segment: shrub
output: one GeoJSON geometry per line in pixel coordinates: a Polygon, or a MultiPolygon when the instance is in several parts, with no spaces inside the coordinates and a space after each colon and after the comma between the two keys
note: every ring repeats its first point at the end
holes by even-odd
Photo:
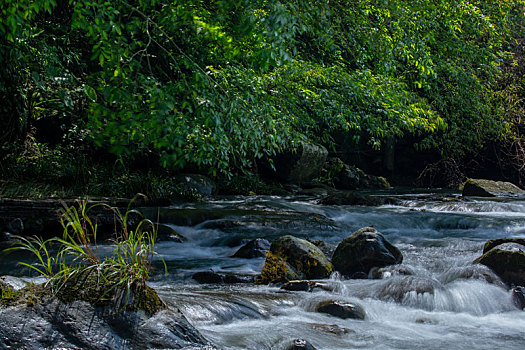
{"type": "MultiPolygon", "coordinates": [[[[144,218],[138,211],[129,209],[133,201],[131,201],[125,213],[121,213],[119,209],[103,204],[90,205],[87,200],[78,201],[78,206],[64,207],[61,214],[61,222],[64,229],[62,238],[57,237],[46,240],[37,237],[31,238],[18,237],[20,241],[6,251],[23,250],[31,252],[37,259],[37,263],[31,264],[20,262],[20,264],[30,268],[47,278],[45,285],[53,295],[65,301],[84,300],[96,304],[113,303],[118,306],[128,309],[145,309],[143,297],[151,298],[151,289],[145,284],[152,269],[152,260],[155,255],[154,248],[157,230],[152,222],[144,218]],[[106,206],[115,213],[116,226],[114,242],[116,246],[113,255],[102,257],[97,244],[97,224],[89,215],[90,209],[99,205],[106,206]]],[[[145,310],[152,313],[164,305],[154,294],[153,307],[145,310]]]]}

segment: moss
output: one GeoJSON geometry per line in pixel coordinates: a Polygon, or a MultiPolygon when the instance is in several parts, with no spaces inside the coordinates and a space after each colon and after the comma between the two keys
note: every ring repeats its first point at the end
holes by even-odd
{"type": "Polygon", "coordinates": [[[258,276],[256,282],[259,284],[280,283],[284,283],[293,280],[298,279],[299,277],[282,256],[278,254],[274,254],[271,252],[266,252],[266,258],[265,263],[260,276],[258,276]]]}
{"type": "Polygon", "coordinates": [[[79,274],[70,278],[61,286],[54,286],[54,292],[49,286],[47,289],[49,295],[53,295],[66,304],[76,301],[85,301],[95,306],[104,307],[109,306],[123,309],[129,311],[137,311],[142,310],[151,315],[167,307],[161,300],[155,290],[145,284],[135,284],[131,286],[128,291],[124,289],[112,282],[101,280],[94,272],[79,274]]]}

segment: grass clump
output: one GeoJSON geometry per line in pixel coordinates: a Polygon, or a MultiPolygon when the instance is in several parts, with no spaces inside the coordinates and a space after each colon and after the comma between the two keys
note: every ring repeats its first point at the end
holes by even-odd
{"type": "Polygon", "coordinates": [[[37,263],[31,264],[22,261],[20,264],[30,268],[47,278],[44,286],[48,293],[66,302],[77,300],[84,300],[96,305],[113,305],[128,310],[144,310],[151,314],[165,307],[154,291],[145,284],[152,270],[152,260],[156,254],[154,250],[157,228],[150,220],[144,218],[140,212],[130,209],[133,199],[129,204],[125,213],[121,213],[119,209],[103,204],[88,205],[88,200],[78,201],[78,206],[63,207],[60,219],[64,230],[62,238],[55,237],[47,240],[19,237],[20,241],[8,250],[25,250],[30,252],[36,257],[37,263]],[[90,218],[89,211],[96,206],[104,206],[115,213],[115,248],[112,255],[101,257],[97,243],[97,223],[90,218]]]}

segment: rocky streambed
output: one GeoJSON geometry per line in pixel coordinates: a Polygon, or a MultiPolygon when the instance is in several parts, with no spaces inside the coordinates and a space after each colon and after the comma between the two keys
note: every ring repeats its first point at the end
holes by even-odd
{"type": "MultiPolygon", "coordinates": [[[[82,333],[108,340],[104,345],[108,348],[173,348],[278,349],[310,348],[323,349],[372,348],[400,349],[415,348],[440,349],[444,348],[521,349],[524,345],[525,314],[522,310],[523,290],[519,288],[523,271],[515,259],[523,255],[523,244],[518,238],[525,236],[525,202],[519,198],[462,198],[459,193],[389,192],[373,192],[379,200],[367,204],[354,202],[338,203],[326,202],[315,196],[266,197],[262,196],[217,198],[199,203],[144,209],[147,215],[160,221],[179,235],[177,240],[169,235],[157,243],[157,250],[167,264],[168,274],[164,274],[160,260],[153,262],[157,269],[150,282],[168,308],[155,315],[138,314],[125,316],[126,322],[108,315],[108,310],[92,309],[86,304],[58,305],[51,301],[47,304],[16,309],[12,306],[1,307],[3,346],[14,348],[17,330],[50,334],[48,345],[26,342],[27,349],[41,346],[83,348],[95,345],[83,340],[82,333]],[[267,249],[281,266],[288,266],[290,274],[273,279],[273,270],[263,285],[254,283],[267,262],[267,249]],[[134,331],[135,338],[126,336],[116,325],[164,336],[163,341],[147,340],[134,331]],[[338,256],[352,256],[351,247],[357,247],[356,263],[342,262],[338,256]],[[354,231],[365,242],[375,241],[375,245],[347,242],[354,231]],[[481,258],[485,243],[494,238],[512,238],[514,241],[499,241],[485,246],[485,256],[481,258]],[[314,258],[293,257],[302,248],[314,258]],[[78,318],[77,314],[85,314],[94,322],[87,324],[78,318]],[[298,237],[301,247],[290,243],[298,237]],[[75,314],[64,313],[64,309],[79,311],[75,314]],[[308,279],[301,282],[286,282],[294,279],[308,279]],[[511,264],[498,271],[504,263],[511,264]]],[[[1,256],[0,273],[19,276],[27,280],[33,279],[17,267],[15,262],[28,256],[1,256]]],[[[111,252],[112,244],[101,245],[101,251],[111,252]]]]}

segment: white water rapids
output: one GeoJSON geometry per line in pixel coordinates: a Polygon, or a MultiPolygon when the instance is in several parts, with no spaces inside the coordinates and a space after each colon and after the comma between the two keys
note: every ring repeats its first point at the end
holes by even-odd
{"type": "MultiPolygon", "coordinates": [[[[164,276],[161,261],[154,262],[157,268],[151,284],[171,307],[181,310],[188,319],[209,341],[220,349],[284,349],[295,339],[304,339],[319,349],[525,349],[525,313],[514,305],[511,293],[491,271],[481,265],[473,265],[472,261],[481,255],[483,245],[488,239],[506,237],[525,237],[525,201],[518,199],[462,199],[455,193],[429,194],[395,194],[396,204],[376,207],[319,205],[313,197],[246,197],[224,198],[197,204],[183,204],[159,210],[160,221],[170,225],[188,240],[181,243],[162,241],[157,243],[156,250],[167,264],[168,274],[164,276]],[[261,272],[265,258],[245,259],[231,257],[246,240],[256,238],[274,239],[285,234],[326,242],[331,249],[357,229],[372,225],[384,234],[385,238],[400,249],[404,257],[403,263],[384,274],[382,279],[365,279],[345,280],[334,274],[311,292],[289,292],[280,290],[278,286],[260,286],[253,284],[200,285],[190,277],[196,272],[213,270],[217,272],[254,276],[261,272]],[[317,304],[327,300],[351,302],[362,306],[366,314],[365,320],[342,319],[315,311],[317,304]],[[180,226],[187,218],[188,225],[180,226]]],[[[16,270],[16,256],[9,260],[0,261],[0,273],[9,274],[16,270]]],[[[102,245],[99,250],[111,253],[112,245],[102,245]]]]}
{"type": "Polygon", "coordinates": [[[512,302],[511,294],[490,270],[470,263],[480,255],[484,242],[492,238],[525,236],[525,201],[461,200],[451,197],[412,195],[399,197],[398,204],[375,207],[343,206],[322,206],[306,199],[261,197],[221,200],[190,208],[220,211],[241,208],[248,211],[238,215],[233,210],[223,218],[204,222],[194,226],[174,227],[189,240],[183,243],[161,243],[156,247],[169,265],[169,277],[159,277],[153,285],[170,305],[179,308],[207,339],[223,349],[284,349],[294,338],[306,339],[318,349],[525,349],[525,311],[518,310],[512,302]],[[410,275],[393,274],[382,279],[356,280],[342,280],[336,275],[322,283],[330,290],[316,289],[312,292],[283,292],[277,286],[236,285],[200,285],[189,278],[194,272],[210,270],[243,274],[258,274],[265,259],[246,259],[230,258],[243,238],[266,238],[270,240],[285,234],[327,242],[333,246],[359,228],[371,225],[382,232],[388,240],[399,248],[405,257],[401,267],[410,275]],[[332,299],[357,303],[366,311],[366,320],[341,319],[313,311],[319,302],[332,299]],[[297,217],[265,220],[266,212],[300,213],[306,220],[297,217]]]}

